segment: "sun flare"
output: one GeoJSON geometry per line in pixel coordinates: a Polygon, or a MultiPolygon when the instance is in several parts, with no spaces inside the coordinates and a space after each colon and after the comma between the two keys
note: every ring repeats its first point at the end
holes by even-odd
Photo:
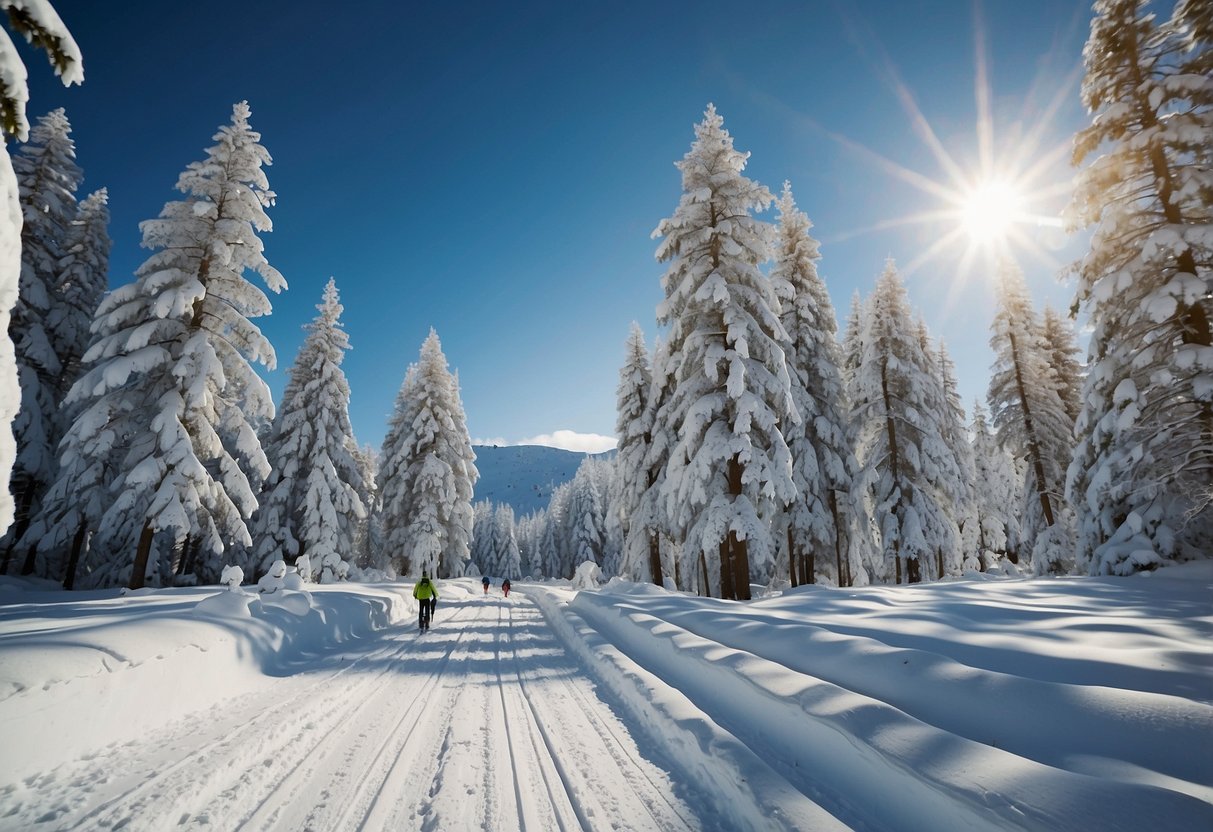
{"type": "Polygon", "coordinates": [[[1006,181],[990,180],[979,185],[966,194],[960,213],[961,224],[973,242],[980,244],[996,243],[1006,238],[1014,224],[1023,220],[1024,197],[1021,191],[1006,181]]]}

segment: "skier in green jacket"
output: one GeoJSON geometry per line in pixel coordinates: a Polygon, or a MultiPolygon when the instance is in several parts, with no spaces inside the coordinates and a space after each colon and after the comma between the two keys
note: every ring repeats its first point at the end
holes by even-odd
{"type": "Polygon", "coordinates": [[[419,601],[419,630],[428,631],[438,599],[438,593],[435,585],[431,582],[427,572],[423,572],[422,576],[415,586],[412,596],[419,601]]]}

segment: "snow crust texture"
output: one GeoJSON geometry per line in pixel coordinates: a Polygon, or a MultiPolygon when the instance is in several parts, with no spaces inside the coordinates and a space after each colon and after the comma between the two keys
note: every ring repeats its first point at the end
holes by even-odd
{"type": "Polygon", "coordinates": [[[1033,830],[1206,829],[1213,823],[1213,753],[1195,738],[1213,733],[1209,604],[1213,570],[1202,564],[1133,579],[974,580],[903,588],[801,588],[741,605],[618,580],[594,590],[519,581],[508,599],[470,579],[440,582],[441,601],[432,631],[418,634],[410,584],[311,586],[311,592],[179,589],[61,594],[12,579],[0,580],[0,722],[7,738],[0,759],[0,829],[248,829],[1033,830]]]}

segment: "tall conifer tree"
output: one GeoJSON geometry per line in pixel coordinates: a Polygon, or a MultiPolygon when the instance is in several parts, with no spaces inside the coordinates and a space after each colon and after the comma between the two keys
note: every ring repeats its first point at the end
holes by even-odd
{"type": "Polygon", "coordinates": [[[326,582],[347,576],[359,523],[367,516],[362,497],[362,470],[353,452],[356,447],[349,416],[350,388],[341,366],[350,341],[339,320],[343,310],[334,279],[328,280],[315,320],[307,328],[308,334],[289,373],[280,407],[264,446],[272,470],[264,485],[260,503],[253,525],[255,572],[264,575],[278,558],[293,562],[305,554],[312,573],[305,578],[326,582]]]}
{"type": "Polygon", "coordinates": [[[666,298],[658,308],[658,322],[670,325],[669,341],[674,387],[658,418],[672,427],[678,439],[671,450],[664,483],[667,511],[687,540],[685,552],[706,557],[710,579],[723,597],[749,600],[751,576],[772,573],[775,549],[770,530],[771,515],[789,505],[796,495],[791,473],[791,456],[781,431],[798,421],[784,358],[787,335],[778,319],[778,299],[757,266],[769,258],[771,228],[751,216],[752,211],[765,209],[773,199],[767,189],[742,175],[748,155],[736,151],[720,116],[710,104],[691,149],[679,164],[684,194],[674,214],[661,222],[653,234],[664,238],[657,251],[658,260],[671,264],[662,280],[666,298]]]}
{"type": "Polygon", "coordinates": [[[1075,453],[1067,481],[1079,517],[1079,566],[1092,573],[1125,573],[1152,568],[1169,559],[1203,553],[1213,548],[1213,511],[1197,511],[1213,488],[1213,240],[1207,232],[1213,216],[1213,90],[1209,81],[1213,27],[1206,2],[1179,2],[1170,21],[1159,24],[1145,0],[1099,0],[1084,54],[1086,73],[1082,94],[1093,123],[1075,136],[1074,164],[1101,152],[1080,174],[1069,214],[1073,228],[1094,226],[1089,254],[1072,267],[1078,278],[1077,304],[1085,308],[1093,329],[1075,453]]]}
{"type": "Polygon", "coordinates": [[[91,367],[73,388],[67,401],[82,408],[71,429],[83,455],[98,462],[114,448],[123,449],[113,489],[117,497],[102,517],[100,533],[108,545],[89,550],[90,581],[96,584],[168,582],[183,559],[196,558],[201,580],[216,580],[226,546],[251,544],[246,521],[257,506],[253,482],[266,477],[270,469],[253,425],[274,415],[268,386],[252,371],[250,360],[274,367],[274,349],[250,319],[272,311],[267,295],[243,276],[253,270],[276,293],[287,283],[265,257],[259,234],[272,230],[265,209],[275,201],[262,168],[272,160],[249,123],[250,107],[243,101],[234,107],[231,123],[220,128],[204,160],[190,164],[176,184],[187,198],[166,204],[159,218],[142,223],[143,244],[154,252],[136,272],[136,280],[112,292],[99,307],[94,327],[97,338],[82,360],[91,367]],[[151,557],[153,541],[158,533],[167,540],[158,560],[151,557]]]}
{"type": "Polygon", "coordinates": [[[838,341],[836,315],[825,286],[817,272],[818,244],[808,233],[813,224],[796,206],[789,183],[785,182],[778,206],[780,212],[774,266],[770,279],[782,306],[782,324],[792,341],[787,354],[794,402],[802,423],[785,427],[785,436],[792,456],[793,476],[798,495],[787,513],[786,531],[791,585],[816,582],[818,573],[826,575],[836,586],[848,586],[853,572],[849,560],[853,523],[848,506],[856,465],[848,440],[846,419],[849,407],[841,369],[842,355],[838,341]]]}

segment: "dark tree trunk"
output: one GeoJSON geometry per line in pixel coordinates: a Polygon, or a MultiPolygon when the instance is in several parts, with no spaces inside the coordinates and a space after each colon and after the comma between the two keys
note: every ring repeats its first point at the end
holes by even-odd
{"type": "Polygon", "coordinates": [[[802,573],[804,577],[803,583],[808,584],[815,584],[816,580],[815,576],[816,570],[815,551],[810,551],[805,555],[804,566],[802,573]]]}
{"type": "Polygon", "coordinates": [[[842,587],[849,585],[848,577],[844,575],[841,551],[841,528],[836,493],[835,489],[829,489],[829,504],[832,516],[834,529],[834,544],[836,560],[836,574],[837,586],[842,587]]]}
{"type": "Polygon", "coordinates": [[[940,580],[944,577],[944,557],[942,549],[937,549],[937,564],[938,570],[937,579],[940,580]]]}
{"type": "Polygon", "coordinates": [[[705,554],[700,550],[698,558],[699,569],[700,577],[699,590],[698,594],[705,597],[710,596],[708,577],[708,571],[705,554]]]}
{"type": "Polygon", "coordinates": [[[796,562],[797,556],[794,545],[791,524],[789,523],[787,530],[787,548],[789,564],[789,573],[790,585],[794,587],[798,586],[796,562]]]}
{"type": "Polygon", "coordinates": [[[726,599],[735,599],[735,593],[733,585],[733,568],[731,562],[731,555],[727,537],[719,543],[721,598],[726,599]]]}
{"type": "Polygon", "coordinates": [[[81,523],[74,537],[64,580],[64,588],[68,590],[74,589],[75,576],[78,569],[79,561],[83,546],[87,536],[87,524],[81,523]]]}
{"type": "Polygon", "coordinates": [[[907,582],[910,584],[915,584],[921,582],[921,571],[919,558],[915,557],[913,558],[907,558],[906,562],[907,582]]]}
{"type": "Polygon", "coordinates": [[[145,587],[146,571],[154,534],[153,530],[149,525],[145,525],[140,537],[128,587],[133,590],[145,587]]]}
{"type": "MultiPolygon", "coordinates": [[[[738,538],[735,531],[729,531],[728,544],[731,556],[735,597],[739,600],[751,600],[749,578],[748,542],[738,538]]],[[[728,462],[728,473],[729,493],[735,497],[742,495],[742,481],[743,469],[738,456],[734,455],[728,462]]]]}
{"type": "MultiPolygon", "coordinates": [[[[12,530],[9,544],[6,549],[3,562],[0,566],[0,575],[7,574],[17,545],[30,524],[29,516],[33,498],[33,488],[31,483],[22,489],[21,496],[14,515],[15,525],[12,530]]],[[[25,562],[29,563],[28,554],[25,562]]],[[[23,567],[23,574],[28,574],[23,567]]]]}
{"type": "Polygon", "coordinates": [[[21,572],[22,576],[33,574],[35,570],[37,551],[38,547],[36,543],[28,548],[21,572]]]}
{"type": "Polygon", "coordinates": [[[649,537],[649,562],[651,575],[653,583],[660,587],[664,585],[660,553],[660,544],[658,535],[654,532],[650,532],[649,537]]]}
{"type": "Polygon", "coordinates": [[[1017,387],[1023,413],[1025,431],[1028,439],[1029,453],[1036,479],[1036,486],[1046,524],[1051,527],[1055,521],[1047,485],[1045,481],[1041,454],[1033,420],[1026,394],[1026,387],[1022,376],[1020,359],[1014,333],[1008,333],[1009,337],[1017,387]]]}

